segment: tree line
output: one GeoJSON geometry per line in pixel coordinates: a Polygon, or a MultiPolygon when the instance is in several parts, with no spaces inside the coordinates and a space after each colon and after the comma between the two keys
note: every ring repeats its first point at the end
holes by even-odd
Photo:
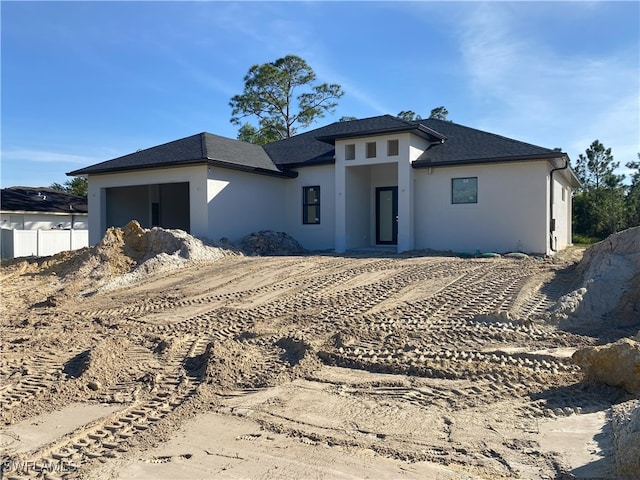
{"type": "Polygon", "coordinates": [[[629,161],[624,165],[631,170],[630,183],[625,183],[626,175],[615,172],[620,166],[620,161],[614,161],[614,157],[610,148],[606,148],[599,140],[594,140],[584,153],[579,155],[573,166],[576,175],[582,184],[575,192],[573,199],[573,233],[578,240],[586,237],[596,240],[602,239],[611,234],[628,228],[640,225],[640,152],[638,156],[638,161],[629,161]]]}

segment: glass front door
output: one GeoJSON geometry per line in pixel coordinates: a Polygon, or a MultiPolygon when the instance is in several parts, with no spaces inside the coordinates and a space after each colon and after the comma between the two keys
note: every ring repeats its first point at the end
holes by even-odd
{"type": "Polygon", "coordinates": [[[397,239],[398,191],[397,187],[378,187],[376,190],[376,244],[391,245],[397,244],[397,239]]]}

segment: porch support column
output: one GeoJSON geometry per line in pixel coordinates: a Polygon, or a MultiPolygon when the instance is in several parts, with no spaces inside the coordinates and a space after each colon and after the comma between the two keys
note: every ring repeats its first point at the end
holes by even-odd
{"type": "Polygon", "coordinates": [[[341,156],[336,155],[335,170],[335,237],[334,248],[336,253],[344,253],[346,250],[346,169],[341,156]]]}
{"type": "Polygon", "coordinates": [[[414,249],[414,227],[413,188],[413,171],[409,159],[408,151],[406,156],[399,156],[405,159],[398,162],[398,229],[397,252],[409,251],[414,249]]]}

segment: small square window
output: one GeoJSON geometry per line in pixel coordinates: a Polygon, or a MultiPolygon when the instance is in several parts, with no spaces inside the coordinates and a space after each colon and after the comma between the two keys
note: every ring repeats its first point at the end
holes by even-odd
{"type": "Polygon", "coordinates": [[[388,140],[387,145],[387,155],[390,156],[397,156],[399,153],[399,143],[398,139],[394,139],[392,140],[388,140]]]}
{"type": "Polygon", "coordinates": [[[366,145],[366,158],[375,158],[376,156],[376,142],[367,142],[366,145]]]}
{"type": "Polygon", "coordinates": [[[465,178],[452,178],[452,204],[460,204],[477,203],[478,193],[478,188],[477,177],[469,177],[465,178]]]}
{"type": "Polygon", "coordinates": [[[308,187],[303,187],[303,224],[320,224],[320,186],[310,186],[308,187]]]}
{"type": "Polygon", "coordinates": [[[349,144],[345,145],[345,160],[354,160],[355,158],[355,144],[349,144]]]}

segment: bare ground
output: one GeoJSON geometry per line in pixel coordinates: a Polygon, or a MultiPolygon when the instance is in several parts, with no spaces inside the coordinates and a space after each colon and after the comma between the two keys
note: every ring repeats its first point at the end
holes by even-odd
{"type": "Polygon", "coordinates": [[[574,249],[557,259],[511,258],[465,259],[455,257],[407,255],[251,257],[232,256],[196,263],[113,290],[93,288],[90,277],[69,279],[55,261],[15,262],[2,267],[2,301],[0,387],[3,426],[0,435],[5,478],[173,478],[591,478],[615,478],[607,419],[612,405],[630,398],[621,389],[587,384],[569,356],[576,348],[600,341],[587,332],[572,333],[548,322],[547,310],[564,294],[577,287],[574,267],[582,252],[574,249]]]}

